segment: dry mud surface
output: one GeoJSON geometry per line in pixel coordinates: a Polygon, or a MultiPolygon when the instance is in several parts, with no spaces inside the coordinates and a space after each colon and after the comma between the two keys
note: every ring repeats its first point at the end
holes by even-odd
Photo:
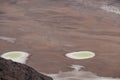
{"type": "Polygon", "coordinates": [[[117,7],[119,13],[120,5],[119,7],[120,1],[118,0],[64,0],[0,0],[0,52],[1,54],[5,52],[12,51],[24,51],[28,52],[32,55],[27,63],[27,65],[28,65],[34,68],[38,71],[49,73],[55,73],[59,71],[60,70],[64,71],[68,71],[72,69],[67,66],[69,66],[73,64],[77,64],[85,66],[85,70],[87,70],[97,74],[97,75],[102,76],[120,77],[120,21],[120,14],[114,12],[110,12],[100,8],[102,7],[100,6],[104,5],[117,7]],[[87,50],[92,51],[96,53],[96,57],[92,58],[93,59],[79,60],[74,60],[64,57],[65,53],[76,51],[80,51],[78,50],[87,50]]]}

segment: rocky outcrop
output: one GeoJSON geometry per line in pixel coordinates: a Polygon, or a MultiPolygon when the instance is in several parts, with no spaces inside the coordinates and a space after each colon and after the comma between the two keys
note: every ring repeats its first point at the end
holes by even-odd
{"type": "Polygon", "coordinates": [[[47,76],[40,73],[39,73],[32,68],[24,64],[17,63],[10,60],[5,60],[7,59],[0,58],[0,80],[53,80],[53,79],[47,76]]]}

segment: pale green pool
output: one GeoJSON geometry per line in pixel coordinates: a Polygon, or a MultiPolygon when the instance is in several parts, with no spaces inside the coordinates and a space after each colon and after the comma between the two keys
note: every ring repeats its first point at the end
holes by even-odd
{"type": "Polygon", "coordinates": [[[7,52],[1,55],[1,57],[7,59],[17,62],[25,64],[27,59],[28,59],[29,55],[27,52],[17,51],[10,51],[12,52],[7,52]]]}
{"type": "Polygon", "coordinates": [[[80,52],[75,52],[67,53],[66,56],[73,59],[84,59],[93,58],[95,55],[96,54],[90,51],[78,51],[80,52]]]}
{"type": "Polygon", "coordinates": [[[93,55],[89,53],[86,53],[82,52],[84,53],[79,53],[73,54],[71,55],[78,57],[89,57],[93,55]]]}
{"type": "Polygon", "coordinates": [[[11,53],[6,55],[5,56],[5,57],[16,58],[21,56],[21,54],[19,53],[11,53]]]}

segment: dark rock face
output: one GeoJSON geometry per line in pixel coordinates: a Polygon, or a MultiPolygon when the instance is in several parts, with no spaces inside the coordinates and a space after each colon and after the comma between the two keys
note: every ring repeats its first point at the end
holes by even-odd
{"type": "Polygon", "coordinates": [[[39,73],[32,68],[26,65],[14,62],[10,60],[5,60],[7,59],[0,58],[0,80],[53,80],[53,79],[47,76],[40,73],[39,73]]]}

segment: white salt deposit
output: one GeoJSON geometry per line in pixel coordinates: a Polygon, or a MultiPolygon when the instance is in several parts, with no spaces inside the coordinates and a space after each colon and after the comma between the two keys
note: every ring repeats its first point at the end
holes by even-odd
{"type": "Polygon", "coordinates": [[[1,55],[2,58],[9,59],[13,61],[25,64],[27,59],[28,59],[29,55],[28,53],[20,51],[10,51],[12,52],[8,52],[1,55]]]}
{"type": "Polygon", "coordinates": [[[71,68],[75,69],[72,71],[64,72],[60,72],[56,74],[47,74],[47,75],[52,77],[53,79],[54,80],[120,80],[120,78],[104,77],[102,77],[95,75],[97,74],[91,73],[93,72],[85,71],[84,71],[80,69],[84,66],[76,65],[72,65],[71,68]]]}
{"type": "Polygon", "coordinates": [[[102,5],[100,8],[108,12],[117,13],[115,14],[120,14],[120,9],[114,6],[110,5],[102,5]]]}
{"type": "Polygon", "coordinates": [[[14,43],[16,40],[16,38],[6,37],[4,36],[0,36],[0,40],[4,40],[8,42],[14,43]]]}

